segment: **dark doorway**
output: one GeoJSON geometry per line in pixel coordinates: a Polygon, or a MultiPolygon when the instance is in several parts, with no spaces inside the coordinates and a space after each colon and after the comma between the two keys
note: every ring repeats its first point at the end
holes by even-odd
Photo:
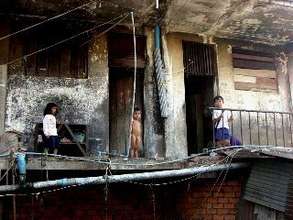
{"type": "MultiPolygon", "coordinates": [[[[108,35],[108,48],[109,54],[108,58],[110,70],[109,79],[109,113],[110,125],[109,129],[110,141],[109,151],[112,153],[122,154],[127,155],[128,153],[130,122],[132,118],[131,112],[133,95],[134,66],[133,45],[133,36],[130,34],[112,33],[108,35]]],[[[143,89],[145,58],[145,36],[138,35],[136,36],[137,68],[135,106],[140,108],[142,115],[142,126],[143,124],[143,89]]],[[[139,155],[142,156],[143,149],[140,149],[139,155]]]]}
{"type": "Polygon", "coordinates": [[[214,96],[214,84],[216,72],[216,65],[215,52],[213,46],[192,42],[187,42],[183,41],[183,46],[185,81],[186,118],[187,130],[188,153],[191,154],[201,152],[203,148],[209,147],[209,144],[212,140],[212,124],[209,112],[208,107],[212,105],[212,101],[214,96]]]}
{"type": "MultiPolygon", "coordinates": [[[[122,154],[127,155],[129,136],[129,126],[131,118],[131,112],[133,93],[133,70],[126,69],[120,68],[110,68],[109,88],[110,98],[109,106],[110,126],[110,152],[116,154],[122,154]]],[[[143,71],[138,70],[137,76],[135,106],[139,107],[143,113],[143,71]]],[[[143,114],[142,115],[142,125],[143,123],[143,114]]]]}

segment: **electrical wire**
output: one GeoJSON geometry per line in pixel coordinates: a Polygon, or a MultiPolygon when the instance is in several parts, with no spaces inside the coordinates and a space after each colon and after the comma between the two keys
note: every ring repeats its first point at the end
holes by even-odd
{"type": "MultiPolygon", "coordinates": [[[[135,26],[134,15],[132,11],[131,13],[132,26],[133,34],[133,46],[134,64],[133,82],[133,92],[132,97],[131,112],[129,124],[130,129],[129,130],[127,152],[127,158],[129,155],[129,151],[131,151],[131,139],[132,129],[132,124],[134,109],[136,97],[136,93],[137,75],[137,59],[136,42],[136,33],[135,26]]],[[[133,154],[135,153],[134,151],[133,154]]]]}
{"type": "MultiPolygon", "coordinates": [[[[52,44],[49,46],[42,48],[31,53],[25,55],[21,57],[15,59],[5,64],[6,65],[8,65],[20,60],[25,59],[31,56],[47,50],[54,47],[69,41],[78,37],[84,34],[87,34],[102,26],[106,25],[120,18],[120,19],[115,25],[119,24],[120,23],[129,16],[129,13],[125,14],[127,15],[123,14],[110,20],[106,22],[95,26],[70,37],[52,44]]],[[[102,34],[106,33],[105,31],[95,36],[98,37],[102,35],[102,34]]],[[[113,24],[112,27],[113,29],[113,24]]]]}
{"type": "Polygon", "coordinates": [[[62,17],[66,15],[82,8],[91,4],[95,3],[95,1],[91,1],[89,2],[84,4],[67,11],[66,11],[62,13],[52,17],[40,22],[30,26],[26,27],[15,32],[10,34],[8,34],[2,37],[0,37],[0,41],[11,37],[16,35],[25,31],[27,31],[41,25],[54,20],[58,18],[62,17]]]}
{"type": "MultiPolygon", "coordinates": [[[[17,196],[30,196],[32,195],[37,197],[40,195],[44,195],[50,193],[52,193],[68,189],[75,187],[79,187],[87,185],[87,183],[83,183],[81,184],[75,184],[58,188],[57,188],[35,192],[25,194],[23,193],[17,194],[19,193],[11,194],[13,193],[7,194],[0,194],[0,197],[17,196]]],[[[144,183],[136,181],[121,181],[125,183],[138,185],[147,187],[154,186],[164,186],[176,184],[181,183],[188,181],[192,181],[202,173],[198,173],[189,177],[183,178],[182,178],[178,180],[169,181],[160,183],[144,183]]],[[[235,156],[239,151],[236,151],[231,154],[226,156],[224,159],[211,164],[208,164],[204,166],[199,166],[202,167],[215,166],[222,163],[223,162],[227,161],[227,159],[231,157],[231,155],[235,156]]],[[[107,167],[106,170],[110,168],[108,167],[107,167]]]]}

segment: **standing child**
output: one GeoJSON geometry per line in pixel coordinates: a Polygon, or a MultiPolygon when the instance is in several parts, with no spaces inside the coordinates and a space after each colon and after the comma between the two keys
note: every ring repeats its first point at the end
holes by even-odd
{"type": "MultiPolygon", "coordinates": [[[[229,146],[230,144],[230,137],[229,126],[229,122],[233,120],[233,118],[231,112],[227,110],[213,110],[213,119],[214,123],[215,135],[216,146],[229,146]]],[[[214,99],[214,106],[218,108],[223,108],[224,104],[224,98],[221,96],[216,96],[214,99]]]]}
{"type": "Polygon", "coordinates": [[[58,106],[54,103],[48,103],[44,111],[43,126],[43,132],[45,136],[45,153],[49,153],[48,152],[53,150],[54,154],[56,154],[58,153],[59,143],[59,139],[57,131],[56,115],[58,114],[58,106]]]}
{"type": "Polygon", "coordinates": [[[134,158],[138,158],[138,152],[142,142],[142,132],[141,117],[141,113],[140,109],[136,107],[134,110],[133,117],[131,125],[131,143],[130,154],[131,158],[136,157],[134,158]]]}

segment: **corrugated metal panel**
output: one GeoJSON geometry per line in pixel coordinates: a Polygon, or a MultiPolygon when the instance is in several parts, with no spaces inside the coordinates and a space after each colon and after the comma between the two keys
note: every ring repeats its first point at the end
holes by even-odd
{"type": "Polygon", "coordinates": [[[293,175],[290,179],[288,186],[288,193],[287,198],[288,202],[287,203],[286,212],[285,214],[287,219],[293,219],[293,175]]]}
{"type": "Polygon", "coordinates": [[[285,161],[269,160],[271,161],[264,161],[255,163],[252,169],[249,177],[246,186],[244,194],[244,199],[285,213],[288,201],[287,200],[288,186],[291,180],[291,177],[293,173],[293,164],[285,161]]]}

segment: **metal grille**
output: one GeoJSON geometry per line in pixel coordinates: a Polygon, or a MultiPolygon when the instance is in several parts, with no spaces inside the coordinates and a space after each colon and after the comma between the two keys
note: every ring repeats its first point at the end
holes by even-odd
{"type": "Polygon", "coordinates": [[[186,77],[193,76],[211,76],[215,75],[215,54],[214,49],[211,45],[207,45],[199,43],[193,42],[183,41],[183,48],[184,66],[184,70],[186,77]]]}

